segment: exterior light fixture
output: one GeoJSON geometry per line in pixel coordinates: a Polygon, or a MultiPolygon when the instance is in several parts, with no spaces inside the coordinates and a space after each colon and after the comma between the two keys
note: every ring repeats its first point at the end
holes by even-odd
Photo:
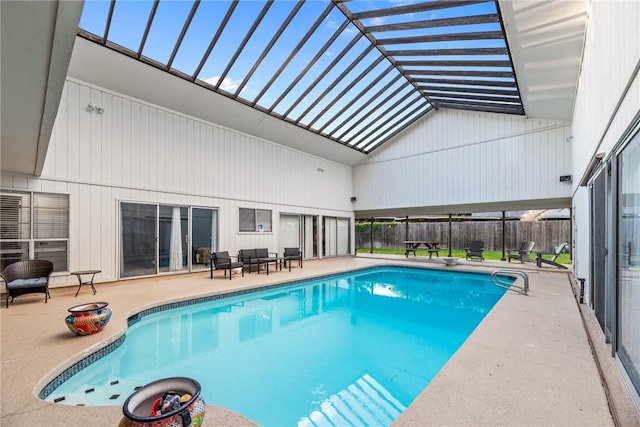
{"type": "Polygon", "coordinates": [[[87,107],[87,111],[92,112],[94,111],[99,114],[103,114],[104,113],[104,109],[92,103],[89,103],[87,107]]]}

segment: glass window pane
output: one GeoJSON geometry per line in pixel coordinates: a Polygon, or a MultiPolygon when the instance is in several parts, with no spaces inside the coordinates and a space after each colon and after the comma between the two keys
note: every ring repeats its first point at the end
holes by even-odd
{"type": "Polygon", "coordinates": [[[22,193],[2,192],[0,195],[0,239],[30,239],[30,224],[31,214],[30,193],[22,193]]]}
{"type": "Polygon", "coordinates": [[[350,220],[345,218],[338,218],[337,223],[337,255],[349,255],[350,229],[349,225],[350,220]]]}
{"type": "Polygon", "coordinates": [[[337,252],[337,218],[333,217],[323,217],[323,223],[324,235],[323,246],[324,256],[336,256],[337,252]]]}
{"type": "Polygon", "coordinates": [[[192,261],[193,269],[200,269],[208,267],[210,260],[210,254],[214,248],[214,230],[216,226],[214,214],[214,210],[210,209],[193,208],[192,213],[192,261]]]}
{"type": "Polygon", "coordinates": [[[260,223],[262,226],[262,231],[268,232],[272,232],[271,214],[271,210],[262,210],[258,209],[256,212],[257,223],[258,225],[258,229],[260,229],[260,223]]]}
{"type": "Polygon", "coordinates": [[[640,165],[640,135],[637,135],[622,153],[619,162],[619,198],[618,239],[620,243],[619,254],[619,297],[618,354],[636,390],[640,394],[640,327],[640,291],[640,236],[640,169],[636,166],[640,165]]]}
{"type": "Polygon", "coordinates": [[[151,205],[127,203],[121,203],[122,236],[121,241],[122,246],[121,251],[121,277],[129,277],[156,274],[156,205],[151,205]]]}
{"type": "Polygon", "coordinates": [[[2,192],[0,196],[0,247],[2,263],[2,268],[16,261],[30,259],[30,244],[33,242],[33,259],[51,260],[54,264],[54,271],[68,271],[68,248],[69,208],[68,195],[38,193],[34,194],[24,193],[2,192]],[[65,239],[52,241],[48,240],[34,241],[32,239],[65,239]],[[33,217],[31,212],[33,203],[33,217]]]}
{"type": "Polygon", "coordinates": [[[34,259],[39,260],[47,260],[52,262],[54,266],[54,272],[59,272],[68,271],[68,242],[66,241],[36,241],[34,249],[34,259]]]}
{"type": "Polygon", "coordinates": [[[188,207],[169,206],[163,205],[159,207],[159,249],[158,272],[172,272],[185,270],[187,268],[188,250],[187,244],[188,230],[188,207]]]}
{"type": "Polygon", "coordinates": [[[46,194],[34,194],[34,238],[38,239],[65,238],[69,238],[69,204],[68,195],[46,194]]]}
{"type": "Polygon", "coordinates": [[[255,216],[255,212],[253,209],[239,208],[239,232],[255,232],[256,230],[255,216]]]}
{"type": "Polygon", "coordinates": [[[7,266],[17,261],[29,259],[29,242],[10,242],[0,241],[0,270],[4,270],[7,266]]]}

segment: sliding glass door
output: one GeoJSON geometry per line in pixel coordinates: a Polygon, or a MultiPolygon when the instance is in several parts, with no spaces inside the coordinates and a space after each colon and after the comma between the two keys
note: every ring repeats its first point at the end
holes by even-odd
{"type": "Polygon", "coordinates": [[[636,396],[640,396],[640,245],[640,170],[638,166],[640,162],[640,133],[624,149],[618,159],[619,182],[618,191],[618,267],[617,276],[618,298],[617,353],[630,379],[632,386],[636,392],[636,396]]]}
{"type": "Polygon", "coordinates": [[[337,218],[337,255],[349,255],[350,228],[350,220],[346,218],[337,218]]]}
{"type": "Polygon", "coordinates": [[[350,252],[350,220],[347,218],[323,217],[323,255],[327,257],[344,255],[348,255],[350,252]]]}
{"type": "Polygon", "coordinates": [[[208,269],[211,261],[210,254],[217,250],[218,211],[210,208],[194,208],[192,210],[192,225],[191,230],[192,270],[197,270],[208,269]]]}
{"type": "Polygon", "coordinates": [[[284,254],[284,248],[293,247],[301,248],[301,219],[300,215],[284,214],[280,214],[280,222],[279,226],[280,230],[280,241],[279,254],[284,254]]]}
{"type": "Polygon", "coordinates": [[[187,259],[189,251],[188,248],[188,208],[184,207],[159,205],[159,249],[158,272],[176,272],[188,269],[187,259]]]}
{"type": "Polygon", "coordinates": [[[318,258],[318,216],[305,215],[302,217],[303,223],[303,245],[302,249],[303,253],[303,258],[318,258]]]}
{"type": "Polygon", "coordinates": [[[121,221],[120,278],[133,277],[198,270],[208,268],[211,251],[215,250],[217,237],[217,211],[213,209],[181,206],[121,202],[121,221]]]}
{"type": "Polygon", "coordinates": [[[126,203],[121,203],[121,248],[120,277],[131,277],[157,274],[156,265],[156,254],[157,250],[156,243],[157,228],[156,224],[157,220],[157,205],[146,204],[126,203]]]}

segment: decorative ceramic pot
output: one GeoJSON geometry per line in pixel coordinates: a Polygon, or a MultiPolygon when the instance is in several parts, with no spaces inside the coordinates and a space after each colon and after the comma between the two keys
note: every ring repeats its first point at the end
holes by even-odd
{"type": "Polygon", "coordinates": [[[204,419],[206,408],[206,404],[200,396],[201,386],[196,380],[184,377],[173,377],[155,381],[144,386],[127,398],[123,405],[123,416],[118,427],[200,427],[204,419]]]}
{"type": "Polygon", "coordinates": [[[111,316],[112,312],[107,306],[108,302],[93,302],[72,307],[67,310],[71,313],[65,319],[66,324],[71,331],[79,335],[88,335],[93,334],[102,330],[108,322],[111,316]]]}

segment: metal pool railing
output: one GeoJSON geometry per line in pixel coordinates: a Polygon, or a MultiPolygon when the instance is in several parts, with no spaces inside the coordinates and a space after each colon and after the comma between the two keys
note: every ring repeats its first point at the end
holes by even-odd
{"type": "Polygon", "coordinates": [[[529,286],[528,275],[524,272],[519,270],[507,269],[499,269],[490,274],[491,283],[496,286],[501,287],[527,296],[529,290],[529,286]],[[501,276],[511,277],[516,280],[520,277],[524,280],[524,286],[518,286],[514,284],[516,282],[508,282],[502,279],[501,276]]]}

